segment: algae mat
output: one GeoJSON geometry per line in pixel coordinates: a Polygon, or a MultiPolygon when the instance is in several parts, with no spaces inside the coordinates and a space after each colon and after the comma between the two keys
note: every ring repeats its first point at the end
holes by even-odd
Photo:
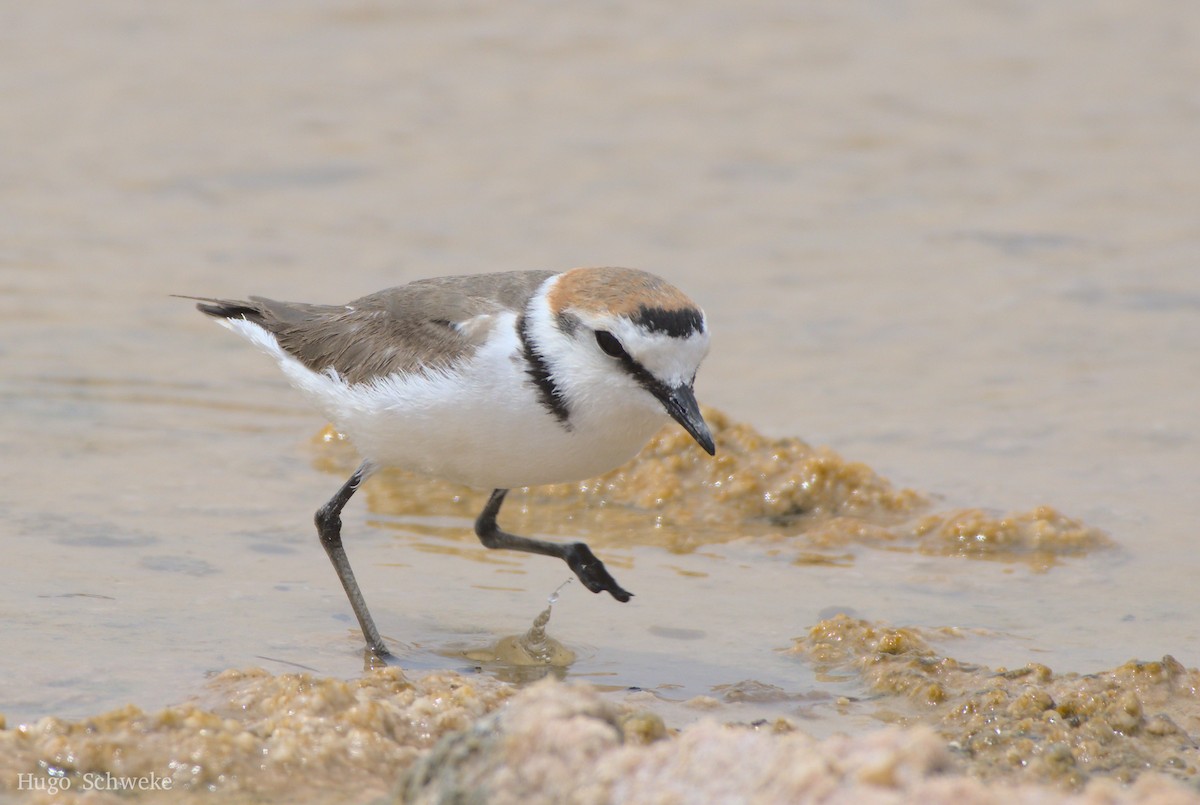
{"type": "MultiPolygon", "coordinates": [[[[726,685],[684,703],[697,717],[670,725],[653,710],[657,694],[544,680],[523,691],[498,679],[518,664],[563,673],[575,659],[569,648],[548,651],[547,608],[523,637],[540,649],[524,658],[488,656],[473,675],[370,669],[353,681],[260,670],[222,672],[190,703],[148,714],[132,705],[81,721],[46,718],[0,730],[0,782],[11,792],[28,791],[44,798],[85,793],[94,798],[218,796],[252,801],[360,801],[383,795],[402,801],[511,801],[638,802],[714,800],[785,802],[807,797],[969,799],[1077,796],[1083,801],[1200,801],[1195,784],[1200,753],[1192,736],[1200,732],[1200,674],[1169,657],[1090,674],[1057,674],[1037,662],[1015,669],[993,668],[940,653],[932,646],[963,640],[962,630],[874,623],[840,614],[811,625],[792,618],[793,645],[777,647],[817,672],[818,686],[840,692],[825,705],[894,726],[849,737],[812,738],[789,707],[796,695],[755,682],[726,685]],[[749,699],[779,711],[775,718],[737,723],[735,704],[749,699]]],[[[1027,565],[1030,572],[1070,572],[1055,565],[1114,544],[1108,536],[1047,507],[1000,518],[977,511],[938,512],[925,495],[895,487],[867,467],[793,438],[770,439],[712,409],[705,411],[721,449],[719,461],[698,459],[689,441],[668,428],[628,465],[594,481],[530,492],[527,506],[560,515],[575,533],[641,533],[626,521],[653,518],[664,549],[687,553],[717,541],[736,539],[769,545],[796,565],[829,562],[863,551],[903,551],[1027,565]]],[[[372,511],[404,517],[415,504],[426,516],[479,502],[462,491],[396,473],[366,488],[372,511]]],[[[335,434],[325,432],[315,442],[331,472],[354,460],[335,434]]]]}

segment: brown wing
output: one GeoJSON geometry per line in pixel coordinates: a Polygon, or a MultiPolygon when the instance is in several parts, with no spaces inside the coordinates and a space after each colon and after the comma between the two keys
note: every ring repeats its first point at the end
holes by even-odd
{"type": "Polygon", "coordinates": [[[522,311],[536,288],[555,272],[531,272],[527,271],[428,279],[381,291],[341,306],[281,302],[254,296],[248,301],[208,300],[197,307],[209,315],[226,318],[247,318],[276,335],[281,347],[315,372],[333,368],[346,382],[359,383],[400,371],[410,372],[447,367],[470,356],[486,339],[495,324],[487,318],[507,310],[522,311]]]}

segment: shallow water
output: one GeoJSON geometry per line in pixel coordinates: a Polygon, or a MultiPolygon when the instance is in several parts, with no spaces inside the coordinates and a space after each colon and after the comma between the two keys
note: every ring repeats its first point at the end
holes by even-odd
{"type": "MultiPolygon", "coordinates": [[[[0,9],[0,87],[7,111],[0,137],[0,514],[6,557],[0,572],[0,708],[10,725],[49,714],[79,718],[133,701],[149,709],[193,695],[209,672],[255,665],[347,678],[361,671],[360,637],[311,527],[311,514],[343,481],[313,437],[322,426],[265,360],[168,293],[344,301],[388,285],[447,272],[631,264],[667,275],[706,307],[716,342],[698,383],[701,399],[773,436],[798,435],[935,498],[934,510],[981,506],[1005,513],[1047,504],[1108,533],[1116,547],[1061,559],[1049,567],[856,546],[807,564],[764,535],[672,552],[649,518],[599,550],[635,600],[624,606],[568,585],[555,607],[550,633],[578,655],[567,676],[654,692],[669,724],[696,718],[695,697],[775,685],[779,698],[730,695],[726,718],[793,715],[817,735],[874,723],[829,703],[845,692],[784,651],[812,625],[835,611],[897,624],[972,630],[954,656],[997,667],[1042,662],[1059,671],[1090,671],[1171,653],[1186,667],[1200,666],[1200,615],[1192,592],[1197,470],[1200,204],[1200,13],[1188,2],[963,5],[933,0],[899,6],[861,1],[830,7],[621,4],[585,11],[563,7],[210,3],[190,7],[65,3],[0,9]]],[[[469,534],[475,508],[400,515],[370,512],[361,496],[345,513],[348,550],[377,620],[410,669],[473,668],[448,656],[524,633],[568,571],[546,558],[486,553],[469,534]]],[[[538,533],[570,534],[531,505],[522,522],[538,533]]]]}

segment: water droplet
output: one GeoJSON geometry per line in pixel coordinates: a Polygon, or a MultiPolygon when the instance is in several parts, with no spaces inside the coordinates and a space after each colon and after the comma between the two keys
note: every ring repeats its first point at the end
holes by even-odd
{"type": "Polygon", "coordinates": [[[554,590],[548,598],[549,605],[552,606],[559,600],[560,591],[566,586],[574,581],[573,577],[568,578],[554,590]]]}

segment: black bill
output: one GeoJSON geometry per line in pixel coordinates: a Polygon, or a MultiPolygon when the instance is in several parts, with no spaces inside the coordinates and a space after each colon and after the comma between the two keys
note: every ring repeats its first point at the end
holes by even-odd
{"type": "Polygon", "coordinates": [[[710,431],[700,412],[700,410],[691,384],[670,388],[663,386],[658,389],[655,394],[663,404],[668,414],[686,430],[709,455],[715,455],[715,444],[710,431]]]}

